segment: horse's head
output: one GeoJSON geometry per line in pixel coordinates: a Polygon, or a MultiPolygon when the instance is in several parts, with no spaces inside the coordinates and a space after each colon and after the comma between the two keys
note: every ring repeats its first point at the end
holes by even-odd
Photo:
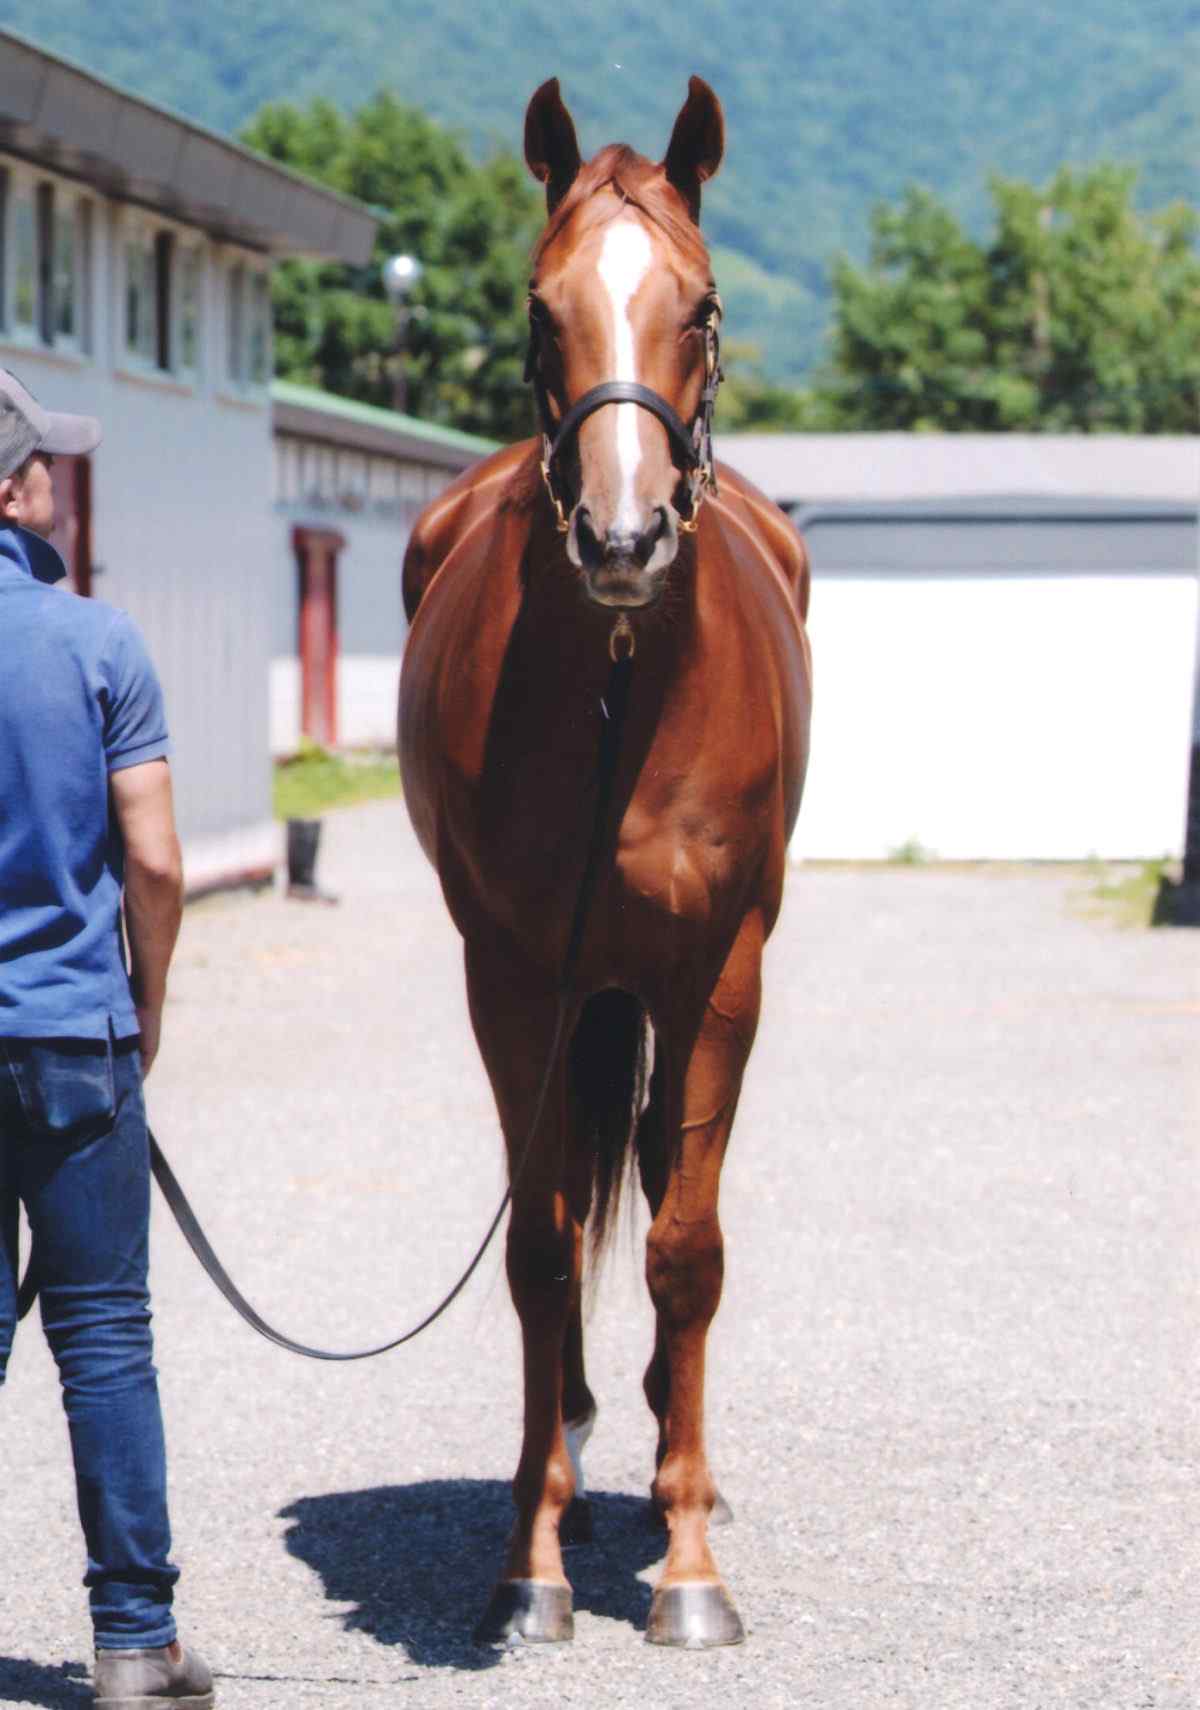
{"type": "Polygon", "coordinates": [[[721,106],[707,84],[693,76],[664,160],[656,165],[621,144],[608,147],[586,164],[581,161],[573,123],[553,79],[534,94],[525,117],[525,154],[530,170],[546,187],[549,221],[536,250],[530,298],[531,362],[548,448],[546,479],[566,530],[566,548],[592,599],[609,607],[637,608],[657,599],[677,550],[679,529],[693,517],[709,456],[705,440],[717,375],[716,326],[720,311],[705,246],[698,230],[701,184],[718,169],[724,147],[721,106]]]}

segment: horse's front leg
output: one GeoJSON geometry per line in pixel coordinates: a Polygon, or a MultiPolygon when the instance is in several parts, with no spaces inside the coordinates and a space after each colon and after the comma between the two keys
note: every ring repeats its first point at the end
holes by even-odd
{"type": "Polygon", "coordinates": [[[735,1607],[723,1585],[707,1538],[717,1493],[708,1464],[704,1435],[705,1354],[708,1330],[719,1303],[723,1278],[723,1241],[718,1214],[720,1172],[759,1013],[762,919],[756,912],[746,919],[697,1024],[685,1013],[663,1019],[666,1050],[664,1152],[659,1199],[647,1239],[647,1279],[657,1315],[656,1351],[647,1376],[647,1393],[660,1421],[659,1462],[651,1493],[670,1533],[667,1558],[651,1607],[647,1636],[651,1642],[692,1647],[739,1643],[745,1634],[735,1607]]]}
{"type": "Polygon", "coordinates": [[[472,1020],[496,1098],[507,1147],[513,1195],[506,1254],[510,1290],[521,1325],[523,1347],[524,1411],[522,1450],[513,1486],[516,1515],[501,1576],[475,1636],[485,1643],[556,1642],[573,1637],[572,1597],[563,1567],[558,1527],[573,1495],[574,1481],[563,1425],[564,1337],[580,1285],[581,1231],[573,1213],[565,1160],[568,1148],[565,1068],[560,1050],[536,1127],[537,1106],[558,1020],[558,999],[506,960],[467,947],[467,977],[472,1020]]]}

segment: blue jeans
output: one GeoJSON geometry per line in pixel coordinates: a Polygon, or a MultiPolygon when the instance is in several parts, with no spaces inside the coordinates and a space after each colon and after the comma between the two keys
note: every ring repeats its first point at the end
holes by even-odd
{"type": "Polygon", "coordinates": [[[176,1638],[171,1599],[178,1572],[171,1564],[163,1429],[150,1330],[148,1283],[149,1160],[138,1042],[0,1040],[0,1385],[4,1379],[15,1326],[18,1208],[23,1201],[33,1235],[43,1328],[59,1369],[76,1475],[78,1505],[89,1558],[86,1576],[97,1648],[116,1649],[164,1646],[176,1638]]]}

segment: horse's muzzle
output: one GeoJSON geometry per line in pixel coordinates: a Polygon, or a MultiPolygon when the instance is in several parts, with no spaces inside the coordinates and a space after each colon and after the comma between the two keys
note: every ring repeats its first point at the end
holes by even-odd
{"type": "Polygon", "coordinates": [[[668,506],[661,505],[654,508],[645,527],[639,533],[610,527],[601,537],[586,506],[581,503],[573,511],[567,545],[568,554],[581,570],[588,598],[603,606],[633,609],[650,605],[661,596],[667,573],[678,548],[677,518],[668,506]]]}

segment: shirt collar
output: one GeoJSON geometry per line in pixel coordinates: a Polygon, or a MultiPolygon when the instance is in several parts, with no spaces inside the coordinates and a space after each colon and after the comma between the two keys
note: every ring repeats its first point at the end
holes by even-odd
{"type": "Polygon", "coordinates": [[[18,572],[46,584],[54,584],[64,579],[68,573],[60,555],[50,543],[28,529],[15,525],[0,527],[0,577],[13,568],[18,572]]]}

